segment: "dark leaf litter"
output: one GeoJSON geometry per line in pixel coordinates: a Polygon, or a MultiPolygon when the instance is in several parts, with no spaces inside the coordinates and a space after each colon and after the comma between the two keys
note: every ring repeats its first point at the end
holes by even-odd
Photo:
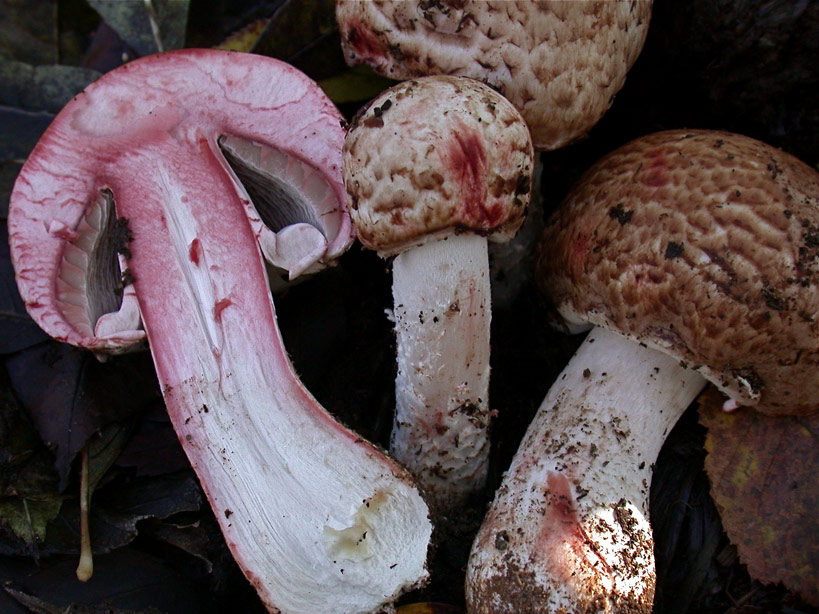
{"type": "MultiPolygon", "coordinates": [[[[13,282],[4,221],[0,258],[0,354],[5,369],[0,422],[0,497],[64,502],[49,522],[45,540],[20,538],[0,519],[0,612],[32,612],[118,613],[264,611],[229,555],[214,520],[163,411],[148,353],[119,357],[103,365],[79,351],[48,341],[25,313],[13,282]],[[78,516],[74,458],[85,444],[93,441],[110,443],[99,451],[99,478],[92,505],[92,535],[97,553],[95,578],[84,586],[75,580],[78,516]]],[[[555,206],[574,180],[600,156],[640,134],[684,126],[733,130],[782,147],[814,166],[819,162],[819,113],[810,92],[819,86],[815,60],[819,43],[819,2],[697,1],[683,5],[657,0],[646,47],[610,111],[584,142],[544,156],[543,192],[547,208],[555,206]]],[[[355,246],[336,267],[275,298],[283,336],[301,378],[322,404],[365,437],[387,447],[393,401],[394,339],[383,311],[391,305],[389,265],[355,246]]],[[[750,578],[722,529],[703,468],[703,434],[693,406],[672,432],[657,462],[651,497],[658,576],[656,613],[781,613],[792,614],[815,612],[781,586],[763,586],[750,578]]],[[[53,100],[75,94],[90,79],[157,43],[145,14],[115,15],[119,3],[93,2],[108,24],[81,0],[60,3],[59,25],[54,2],[35,2],[50,18],[34,20],[26,12],[9,12],[0,22],[0,33],[18,27],[20,47],[0,45],[0,67],[13,77],[0,93],[0,212],[5,216],[11,185],[21,162],[58,107],[53,100]],[[70,69],[45,66],[60,63],[73,65],[70,69]]],[[[438,542],[431,564],[433,578],[428,587],[405,597],[401,602],[434,601],[462,607],[463,563],[487,502],[547,388],[580,341],[551,330],[545,322],[545,305],[534,287],[530,283],[493,315],[492,407],[497,410],[489,487],[438,542]]],[[[279,0],[208,3],[191,0],[186,16],[155,0],[161,42],[167,46],[210,46],[255,19],[278,15],[264,30],[257,49],[295,63],[319,80],[342,68],[326,11],[332,3],[313,1],[317,12],[299,20],[298,3],[279,0]],[[280,33],[300,31],[301,47],[280,33]]],[[[363,102],[341,105],[349,120],[363,102]]]]}

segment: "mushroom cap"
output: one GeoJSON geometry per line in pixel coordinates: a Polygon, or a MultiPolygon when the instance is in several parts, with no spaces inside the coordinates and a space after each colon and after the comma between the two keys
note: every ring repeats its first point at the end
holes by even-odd
{"type": "Polygon", "coordinates": [[[359,241],[383,256],[391,255],[432,239],[466,231],[492,236],[496,240],[512,238],[522,222],[529,202],[534,155],[529,131],[520,114],[510,102],[486,85],[469,78],[441,76],[403,82],[381,93],[354,120],[344,145],[342,167],[348,206],[359,241]]]}
{"type": "Polygon", "coordinates": [[[397,2],[338,0],[336,10],[345,58],[349,64],[366,63],[379,73],[390,78],[404,79],[436,74],[468,76],[482,81],[501,91],[522,113],[529,125],[536,149],[555,149],[581,137],[602,117],[625,82],[626,74],[640,53],[647,34],[652,4],[650,0],[635,0],[628,2],[533,2],[529,0],[442,0],[434,2],[397,2]]]}
{"type": "MultiPolygon", "coordinates": [[[[315,256],[329,262],[344,252],[353,240],[351,224],[345,208],[340,169],[340,151],[344,137],[341,115],[314,82],[291,66],[274,59],[247,53],[202,49],[186,49],[143,57],[108,73],[73,98],[55,118],[23,165],[10,200],[8,220],[12,259],[20,292],[32,317],[49,335],[68,343],[100,351],[119,351],[143,338],[141,330],[98,336],[82,302],[87,289],[85,279],[76,280],[72,289],[58,279],[79,255],[66,255],[72,243],[85,240],[80,230],[102,192],[110,191],[116,201],[126,191],[146,197],[150,186],[160,193],[172,189],[151,174],[159,164],[132,172],[123,169],[139,160],[174,162],[191,181],[198,182],[193,170],[186,173],[188,155],[208,161],[210,177],[227,177],[244,202],[253,232],[261,239],[271,235],[220,148],[221,137],[237,138],[246,143],[257,159],[279,152],[298,165],[301,177],[313,172],[327,188],[320,222],[325,250],[315,256]]],[[[288,237],[286,227],[280,237],[282,244],[288,237]]],[[[145,207],[145,216],[154,215],[145,207]]]]}
{"type": "Polygon", "coordinates": [[[543,235],[537,266],[540,283],[569,327],[587,323],[610,329],[681,359],[742,405],[753,405],[766,414],[806,414],[819,411],[819,203],[819,173],[801,161],[759,141],[730,133],[701,130],[673,130],[642,137],[609,154],[588,170],[549,221],[543,235]]]}

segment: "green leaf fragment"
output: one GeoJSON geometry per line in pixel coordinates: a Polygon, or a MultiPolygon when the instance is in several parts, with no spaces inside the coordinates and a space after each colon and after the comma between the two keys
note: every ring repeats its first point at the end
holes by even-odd
{"type": "Polygon", "coordinates": [[[0,498],[0,523],[4,524],[17,537],[27,544],[32,545],[40,544],[45,540],[46,528],[49,522],[57,517],[64,498],[55,493],[52,497],[47,497],[39,499],[30,499],[14,497],[0,498]]]}
{"type": "Polygon", "coordinates": [[[337,104],[365,101],[374,97],[396,83],[394,81],[376,74],[368,67],[362,65],[349,69],[344,72],[322,80],[317,83],[329,97],[337,104]]]}

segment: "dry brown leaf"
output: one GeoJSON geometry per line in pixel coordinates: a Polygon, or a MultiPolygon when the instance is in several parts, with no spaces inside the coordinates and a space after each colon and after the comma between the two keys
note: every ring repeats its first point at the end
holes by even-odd
{"type": "Polygon", "coordinates": [[[798,593],[809,604],[819,606],[819,427],[819,415],[804,417],[768,417],[747,408],[728,413],[721,410],[725,398],[712,388],[701,396],[700,421],[707,428],[705,468],[711,483],[711,493],[719,509],[725,531],[736,547],[751,576],[765,583],[782,583],[790,590],[798,593]]]}

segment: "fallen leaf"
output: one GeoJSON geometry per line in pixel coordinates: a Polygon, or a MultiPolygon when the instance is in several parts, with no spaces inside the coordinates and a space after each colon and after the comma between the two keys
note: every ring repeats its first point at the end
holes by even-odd
{"type": "MultiPolygon", "coordinates": [[[[131,481],[119,480],[100,489],[91,500],[90,521],[92,544],[95,554],[106,554],[131,543],[140,532],[139,523],[152,519],[162,520],[180,514],[199,511],[203,504],[203,495],[191,471],[178,474],[131,481]]],[[[77,553],[79,546],[79,504],[75,498],[65,502],[57,518],[49,524],[45,542],[40,549],[44,555],[77,553]]]]}
{"type": "MultiPolygon", "coordinates": [[[[0,576],[4,581],[4,588],[15,591],[14,598],[19,603],[24,596],[33,598],[40,608],[51,606],[54,612],[80,612],[88,614],[99,611],[114,612],[171,612],[175,614],[207,614],[226,611],[223,604],[215,603],[212,595],[186,576],[186,570],[174,567],[156,556],[130,548],[124,548],[110,554],[96,557],[94,577],[87,583],[78,582],[75,575],[76,557],[60,558],[56,557],[43,562],[39,568],[28,562],[10,558],[0,559],[0,576]],[[107,610],[86,609],[93,606],[107,606],[107,610]]],[[[2,600],[0,600],[0,610],[5,611],[2,600]]],[[[50,612],[46,608],[40,612],[50,612]]]]}
{"type": "Polygon", "coordinates": [[[819,464],[819,417],[768,417],[747,408],[728,413],[722,411],[724,397],[710,388],[701,398],[700,421],[707,427],[705,467],[711,482],[711,492],[720,512],[725,531],[736,547],[751,576],[764,583],[782,583],[811,605],[819,606],[819,480],[816,468],[819,464]]]}
{"type": "Polygon", "coordinates": [[[109,26],[117,32],[121,38],[141,56],[183,47],[188,16],[189,0],[150,0],[125,2],[121,0],[88,0],[90,5],[96,10],[109,26]]]}
{"type": "Polygon", "coordinates": [[[131,417],[159,398],[159,391],[150,357],[146,352],[116,357],[104,363],[98,362],[91,353],[56,342],[46,342],[6,358],[6,366],[14,393],[31,416],[43,441],[54,453],[60,491],[66,487],[73,460],[89,438],[106,425],[131,417]]]}
{"type": "Polygon", "coordinates": [[[56,493],[57,477],[52,466],[53,458],[42,443],[36,431],[25,413],[10,393],[8,380],[4,372],[0,369],[0,497],[28,497],[37,498],[48,492],[56,493]]]}
{"type": "MultiPolygon", "coordinates": [[[[144,538],[151,538],[174,547],[195,559],[202,567],[205,573],[210,574],[214,573],[213,554],[213,546],[209,532],[203,528],[199,522],[195,524],[186,526],[177,526],[171,523],[154,520],[146,520],[140,527],[140,536],[144,538]]],[[[218,532],[218,527],[214,530],[218,532]]]]}
{"type": "Polygon", "coordinates": [[[709,484],[703,467],[705,452],[703,448],[705,429],[698,422],[698,416],[696,409],[685,412],[669,434],[656,461],[650,492],[651,521],[654,538],[657,581],[654,606],[656,611],[665,614],[685,614],[702,596],[713,593],[712,579],[714,575],[713,558],[724,538],[717,510],[709,493],[709,484]]]}
{"type": "MultiPolygon", "coordinates": [[[[21,605],[25,607],[29,614],[113,614],[112,609],[106,604],[87,606],[71,606],[67,609],[50,603],[47,601],[10,588],[5,588],[6,593],[21,605]]],[[[140,611],[119,609],[115,614],[162,614],[154,608],[149,609],[140,611]]]]}
{"type": "MultiPolygon", "coordinates": [[[[53,118],[52,113],[42,112],[35,112],[0,106],[0,218],[5,220],[7,216],[9,200],[14,183],[25,159],[53,118]]],[[[8,250],[7,241],[3,240],[5,257],[8,260],[8,250]]],[[[2,229],[5,234],[5,221],[2,229]]],[[[0,335],[4,341],[6,335],[0,335]]]]}
{"type": "Polygon", "coordinates": [[[94,69],[56,64],[35,66],[27,63],[8,60],[0,60],[0,78],[4,85],[0,92],[0,104],[36,111],[47,111],[55,114],[74,96],[102,74],[94,69]]]}
{"type": "Polygon", "coordinates": [[[243,52],[250,52],[256,44],[260,36],[269,22],[268,18],[256,20],[232,33],[217,45],[214,47],[217,49],[229,50],[243,52]]]}
{"type": "Polygon", "coordinates": [[[81,60],[80,66],[104,73],[108,72],[120,66],[129,59],[137,55],[106,22],[101,21],[92,34],[88,47],[81,60]]]}
{"type": "Polygon", "coordinates": [[[157,476],[191,468],[190,464],[181,446],[165,409],[164,405],[157,404],[142,415],[138,425],[116,462],[118,466],[132,470],[136,477],[157,476]]]}
{"type": "Polygon", "coordinates": [[[346,70],[335,15],[335,0],[284,0],[274,13],[253,47],[252,52],[280,59],[294,66],[317,81],[346,70]]]}
{"type": "Polygon", "coordinates": [[[132,421],[123,422],[113,422],[102,427],[97,434],[88,439],[88,482],[89,496],[91,496],[110,468],[115,463],[130,437],[133,430],[132,421]]]}
{"type": "Polygon", "coordinates": [[[7,378],[4,372],[0,371],[0,554],[23,554],[38,559],[40,546],[45,538],[47,523],[57,516],[63,499],[57,491],[57,477],[52,465],[53,459],[40,440],[36,431],[10,392],[7,378]]]}
{"type": "Polygon", "coordinates": [[[3,2],[0,14],[0,56],[13,58],[32,63],[52,63],[56,61],[58,53],[57,36],[57,0],[29,0],[25,2],[3,2]]]}
{"type": "Polygon", "coordinates": [[[395,81],[386,78],[376,74],[372,69],[364,65],[359,65],[336,75],[329,77],[318,82],[323,91],[337,104],[366,101],[374,97],[382,91],[394,85],[395,81]]]}
{"type": "Polygon", "coordinates": [[[47,525],[59,512],[62,502],[62,497],[54,493],[54,497],[42,499],[31,499],[20,497],[13,497],[0,499],[0,522],[29,547],[34,547],[45,540],[47,525]]]}

